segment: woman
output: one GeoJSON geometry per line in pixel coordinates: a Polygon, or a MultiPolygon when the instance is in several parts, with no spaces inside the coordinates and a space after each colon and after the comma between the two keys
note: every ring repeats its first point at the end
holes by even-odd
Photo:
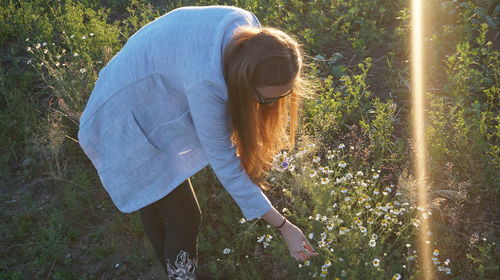
{"type": "Polygon", "coordinates": [[[261,189],[268,190],[263,179],[273,155],[284,146],[287,113],[291,112],[290,147],[294,145],[299,95],[304,94],[301,90],[301,56],[298,44],[286,34],[274,28],[262,28],[254,14],[240,8],[224,6],[184,7],[172,11],[146,25],[131,37],[124,46],[99,73],[99,77],[80,120],[79,143],[97,170],[104,187],[119,210],[125,213],[139,210],[145,232],[170,279],[195,279],[197,260],[197,238],[202,214],[189,178],[209,163],[219,180],[235,201],[248,221],[260,217],[280,230],[293,257],[300,262],[316,254],[300,229],[285,219],[272,205],[261,189]]]}

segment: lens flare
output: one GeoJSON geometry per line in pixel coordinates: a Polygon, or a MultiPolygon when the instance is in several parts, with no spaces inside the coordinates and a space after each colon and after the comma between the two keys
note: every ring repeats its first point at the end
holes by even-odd
{"type": "Polygon", "coordinates": [[[427,176],[426,163],[425,127],[424,116],[425,110],[424,81],[423,28],[423,0],[412,0],[411,5],[411,74],[413,114],[414,163],[414,171],[416,175],[417,191],[417,202],[419,211],[419,218],[421,222],[419,229],[418,251],[419,263],[421,267],[422,279],[434,279],[433,274],[431,258],[429,227],[428,220],[423,218],[423,214],[427,212],[427,184],[426,180],[427,176]]]}

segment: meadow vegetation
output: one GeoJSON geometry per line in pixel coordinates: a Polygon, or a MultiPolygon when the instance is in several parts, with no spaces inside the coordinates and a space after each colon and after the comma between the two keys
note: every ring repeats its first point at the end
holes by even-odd
{"type": "Polygon", "coordinates": [[[272,187],[267,193],[274,206],[305,233],[320,256],[299,263],[290,256],[280,233],[261,220],[246,221],[237,206],[208,166],[192,179],[203,214],[199,243],[200,270],[229,279],[421,279],[421,271],[416,249],[416,239],[421,220],[428,219],[431,230],[427,234],[433,253],[433,265],[438,279],[495,279],[499,272],[499,226],[500,117],[499,4],[492,0],[467,0],[425,1],[427,29],[425,40],[427,79],[427,128],[430,208],[417,209],[412,162],[410,75],[410,14],[408,1],[236,0],[219,1],[71,0],[5,0],[0,3],[0,189],[1,206],[0,279],[158,279],[161,271],[139,221],[138,213],[123,214],[116,209],[102,187],[94,168],[77,143],[78,120],[100,70],[135,31],[158,16],[180,6],[221,4],[239,6],[255,13],[263,25],[281,28],[301,42],[307,54],[307,72],[317,96],[304,102],[297,149],[278,153],[268,177],[272,187]]]}

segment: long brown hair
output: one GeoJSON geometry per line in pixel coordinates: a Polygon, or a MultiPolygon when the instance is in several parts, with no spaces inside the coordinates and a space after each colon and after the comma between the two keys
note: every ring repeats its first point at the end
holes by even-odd
{"type": "Polygon", "coordinates": [[[232,132],[232,140],[235,145],[243,167],[253,182],[264,190],[268,190],[267,182],[263,180],[272,164],[272,158],[280,149],[293,149],[295,145],[295,137],[299,116],[299,105],[302,97],[310,97],[310,93],[305,86],[306,82],[303,76],[303,55],[301,47],[297,41],[279,29],[268,27],[259,28],[250,26],[241,26],[235,32],[233,37],[224,50],[224,74],[228,90],[228,102],[232,132]],[[256,86],[281,86],[289,83],[294,80],[292,94],[279,99],[273,104],[259,104],[256,99],[256,86]],[[289,129],[289,135],[285,132],[289,129]]]}

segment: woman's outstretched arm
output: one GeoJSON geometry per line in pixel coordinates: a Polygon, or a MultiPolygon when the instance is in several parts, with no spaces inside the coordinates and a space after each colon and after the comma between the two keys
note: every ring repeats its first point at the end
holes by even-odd
{"type": "Polygon", "coordinates": [[[236,149],[231,140],[231,132],[228,124],[229,116],[226,103],[219,95],[221,90],[209,81],[202,81],[194,84],[187,89],[186,96],[188,100],[192,118],[200,141],[206,153],[207,157],[214,172],[221,183],[235,201],[240,208],[244,216],[248,220],[258,218],[269,211],[272,207],[271,203],[259,187],[253,183],[242,166],[240,159],[236,154],[236,149]]]}

